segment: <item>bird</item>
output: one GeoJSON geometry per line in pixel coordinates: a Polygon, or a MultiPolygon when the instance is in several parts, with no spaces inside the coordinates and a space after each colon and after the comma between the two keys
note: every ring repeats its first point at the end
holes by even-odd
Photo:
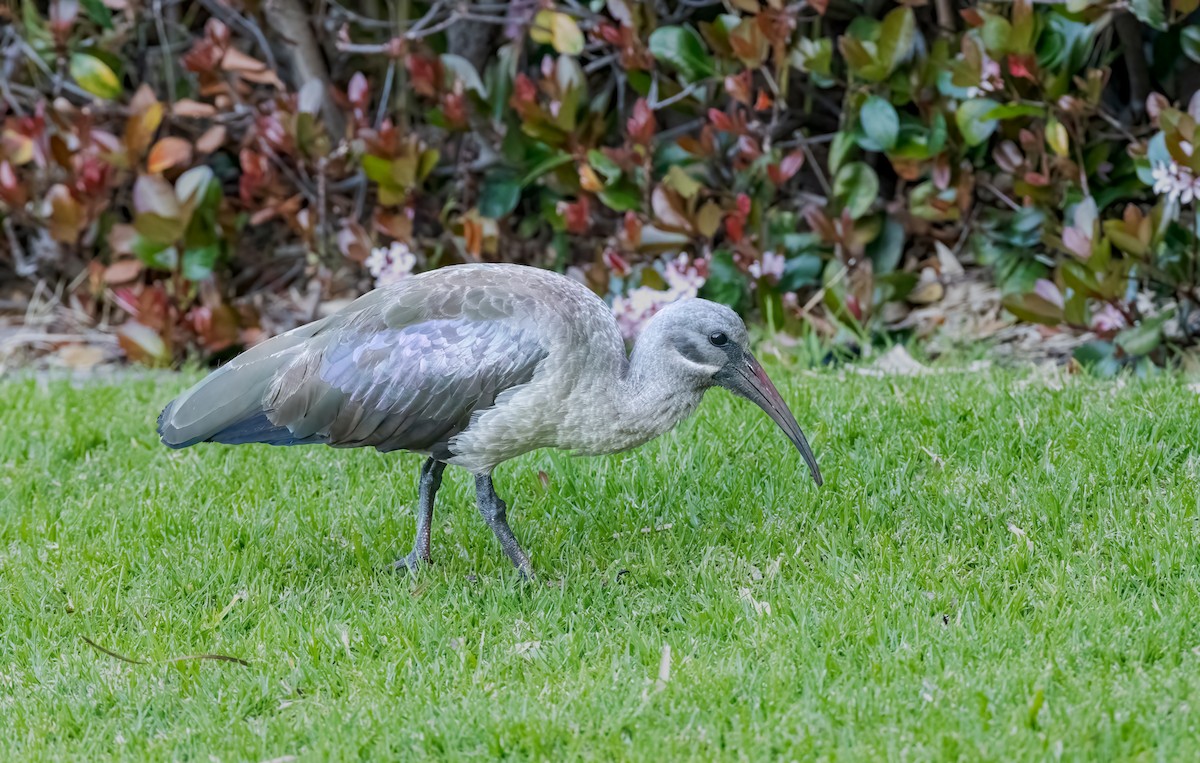
{"type": "Polygon", "coordinates": [[[419,474],[415,540],[411,551],[391,566],[409,572],[431,563],[431,527],[434,503],[446,465],[458,466],[474,475],[477,509],[522,577],[533,578],[533,566],[507,522],[507,505],[496,493],[492,475],[497,465],[531,451],[550,447],[581,455],[604,455],[628,450],[660,436],[695,412],[707,390],[719,386],[758,405],[782,430],[801,455],[818,487],[823,482],[814,453],[787,405],[749,348],[747,326],[732,308],[695,296],[663,306],[644,326],[629,353],[611,308],[581,282],[548,270],[516,264],[468,263],[429,270],[371,290],[335,313],[259,343],[218,368],[165,406],[156,425],[162,443],[175,450],[203,443],[289,445],[321,444],[338,448],[373,447],[382,452],[409,451],[426,457],[419,474]]]}

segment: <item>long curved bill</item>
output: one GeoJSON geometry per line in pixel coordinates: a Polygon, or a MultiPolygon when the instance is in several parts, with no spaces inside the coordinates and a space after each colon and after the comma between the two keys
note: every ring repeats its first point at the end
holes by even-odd
{"type": "Polygon", "coordinates": [[[719,384],[734,393],[749,400],[757,405],[779,426],[801,454],[807,465],[816,484],[821,487],[823,481],[816,459],[803,433],[790,410],[757,360],[748,353],[742,353],[741,359],[732,359],[715,378],[719,384]]]}

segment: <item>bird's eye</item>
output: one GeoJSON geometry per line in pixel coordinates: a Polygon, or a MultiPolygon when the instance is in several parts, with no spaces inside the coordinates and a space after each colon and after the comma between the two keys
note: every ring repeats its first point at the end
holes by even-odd
{"type": "Polygon", "coordinates": [[[717,331],[710,334],[709,339],[712,345],[719,347],[726,345],[728,342],[728,336],[723,332],[717,331]]]}

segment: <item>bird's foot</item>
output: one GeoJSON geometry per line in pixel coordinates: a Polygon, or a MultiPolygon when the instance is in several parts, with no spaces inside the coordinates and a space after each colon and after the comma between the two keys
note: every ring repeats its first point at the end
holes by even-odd
{"type": "Polygon", "coordinates": [[[427,556],[423,556],[414,551],[392,563],[391,566],[392,571],[399,573],[416,573],[419,569],[431,565],[431,559],[427,556]]]}

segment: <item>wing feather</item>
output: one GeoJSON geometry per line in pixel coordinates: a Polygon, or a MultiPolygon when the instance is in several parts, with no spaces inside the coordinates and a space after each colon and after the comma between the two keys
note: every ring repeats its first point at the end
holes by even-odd
{"type": "MultiPolygon", "coordinates": [[[[344,331],[331,332],[323,344],[314,347],[280,376],[268,395],[267,415],[273,424],[286,427],[297,439],[310,440],[314,437],[338,447],[372,446],[384,451],[405,449],[450,456],[450,440],[467,426],[476,412],[490,407],[501,392],[528,382],[547,353],[532,328],[511,321],[461,316],[429,319],[402,326],[371,325],[360,322],[344,331]]],[[[462,300],[465,306],[485,304],[478,298],[462,300]]]]}

